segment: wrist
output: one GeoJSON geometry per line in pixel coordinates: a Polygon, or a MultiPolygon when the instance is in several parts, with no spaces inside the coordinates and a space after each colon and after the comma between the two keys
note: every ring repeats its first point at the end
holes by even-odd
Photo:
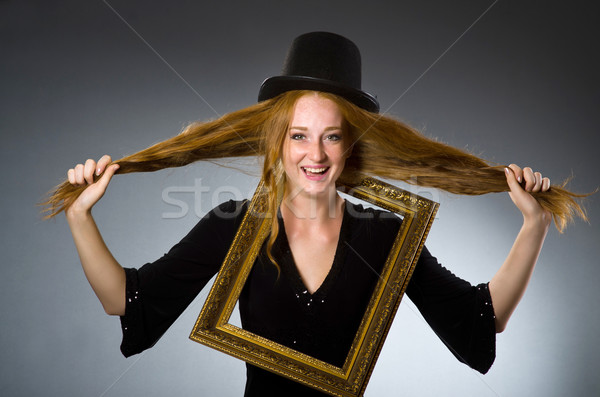
{"type": "Polygon", "coordinates": [[[68,222],[70,223],[79,222],[83,222],[92,218],[91,209],[79,209],[72,206],[65,210],[65,214],[68,222]]]}
{"type": "Polygon", "coordinates": [[[548,230],[552,220],[552,214],[544,212],[536,216],[531,216],[525,217],[524,215],[522,229],[534,232],[542,233],[545,235],[548,230]]]}

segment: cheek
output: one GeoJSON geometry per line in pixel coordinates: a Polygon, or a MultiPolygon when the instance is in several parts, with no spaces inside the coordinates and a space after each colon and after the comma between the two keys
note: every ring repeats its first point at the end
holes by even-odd
{"type": "Polygon", "coordinates": [[[280,158],[285,169],[286,168],[293,167],[295,162],[297,161],[297,157],[298,157],[293,148],[293,147],[286,142],[283,146],[280,158]]]}
{"type": "Polygon", "coordinates": [[[346,147],[340,146],[330,153],[330,158],[335,159],[335,162],[340,164],[343,166],[345,162],[345,160],[349,157],[350,153],[350,151],[346,151],[346,147]]]}
{"type": "Polygon", "coordinates": [[[284,144],[282,152],[282,158],[284,162],[295,163],[301,160],[305,155],[304,150],[301,145],[295,144],[284,144]]]}

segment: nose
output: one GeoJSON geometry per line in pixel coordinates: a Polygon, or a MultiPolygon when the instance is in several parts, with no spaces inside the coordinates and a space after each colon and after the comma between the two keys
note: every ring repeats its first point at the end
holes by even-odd
{"type": "Polygon", "coordinates": [[[327,156],[322,140],[317,140],[310,143],[307,155],[308,159],[316,163],[320,163],[326,160],[327,156]]]}

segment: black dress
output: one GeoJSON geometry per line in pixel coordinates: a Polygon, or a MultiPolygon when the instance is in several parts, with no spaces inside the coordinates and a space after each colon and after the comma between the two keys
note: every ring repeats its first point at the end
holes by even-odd
{"type": "MultiPolygon", "coordinates": [[[[282,344],[337,366],[342,366],[387,255],[401,222],[395,215],[346,202],[339,240],[332,268],[320,287],[312,294],[307,291],[295,266],[281,218],[280,231],[272,252],[281,269],[279,278],[276,268],[267,258],[263,247],[240,296],[240,314],[243,328],[282,344]]],[[[152,346],[186,308],[220,267],[247,208],[247,202],[230,201],[215,208],[202,219],[185,238],[160,259],[138,269],[127,269],[126,314],[121,319],[123,338],[121,349],[125,356],[136,354],[152,346]]],[[[472,286],[443,267],[424,248],[408,286],[406,292],[435,332],[459,360],[484,374],[495,359],[495,333],[494,314],[487,285],[472,286]]],[[[247,363],[246,396],[287,395],[307,396],[323,394],[247,363]]]]}

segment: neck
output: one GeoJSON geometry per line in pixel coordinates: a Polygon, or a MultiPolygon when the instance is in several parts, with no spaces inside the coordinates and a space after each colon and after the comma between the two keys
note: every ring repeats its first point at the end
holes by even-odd
{"type": "Polygon", "coordinates": [[[296,219],[317,222],[328,222],[339,217],[343,211],[344,199],[340,197],[334,188],[324,194],[318,195],[310,195],[299,193],[291,192],[286,189],[281,206],[283,216],[289,215],[294,216],[296,219]]]}

